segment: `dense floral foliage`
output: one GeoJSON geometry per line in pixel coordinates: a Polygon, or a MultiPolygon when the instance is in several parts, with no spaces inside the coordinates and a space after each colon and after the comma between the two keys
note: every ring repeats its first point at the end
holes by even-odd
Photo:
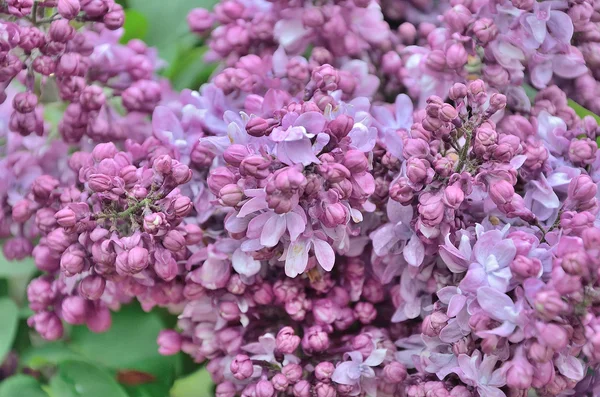
{"type": "Polygon", "coordinates": [[[470,397],[525,397],[532,388],[539,396],[600,395],[600,251],[598,122],[591,116],[580,118],[569,105],[568,97],[596,112],[600,111],[600,2],[589,0],[454,0],[450,1],[338,0],[311,2],[288,0],[223,0],[211,11],[196,8],[187,16],[190,29],[208,42],[207,60],[220,62],[211,80],[197,91],[175,92],[155,74],[161,63],[153,50],[136,40],[119,45],[124,10],[111,0],[0,1],[0,83],[3,89],[1,184],[0,230],[8,259],[32,255],[43,274],[29,284],[30,325],[46,339],[63,338],[65,324],[85,324],[96,333],[110,328],[111,312],[136,298],[147,311],[158,305],[180,315],[177,327],[158,335],[159,352],[167,355],[184,351],[199,363],[206,361],[219,397],[333,396],[470,397]],[[65,109],[56,136],[43,121],[43,102],[63,101],[65,109]],[[527,96],[525,86],[539,90],[533,99],[527,96]]]}

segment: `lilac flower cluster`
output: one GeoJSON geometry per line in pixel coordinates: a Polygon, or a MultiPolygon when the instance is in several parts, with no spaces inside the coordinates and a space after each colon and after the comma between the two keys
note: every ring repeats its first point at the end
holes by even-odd
{"type": "MultiPolygon", "coordinates": [[[[599,126],[593,117],[580,118],[569,105],[568,97],[595,69],[582,49],[598,35],[595,5],[584,1],[477,1],[427,2],[325,1],[310,5],[295,1],[224,0],[213,11],[194,9],[187,18],[191,29],[209,39],[209,59],[220,60],[222,66],[198,92],[187,90],[158,104],[160,88],[121,77],[123,106],[132,112],[152,112],[152,136],[82,147],[67,162],[76,180],[37,176],[11,216],[21,224],[32,223],[44,236],[33,251],[37,266],[46,273],[32,282],[28,292],[34,315],[29,321],[46,339],[62,336],[64,322],[102,331],[110,325],[110,311],[136,298],[147,311],[157,304],[179,313],[178,326],[157,336],[161,354],[187,353],[198,363],[206,361],[219,397],[333,397],[337,396],[460,397],[525,397],[533,388],[538,396],[596,395],[600,365],[600,287],[598,183],[600,179],[599,126]],[[524,82],[541,89],[532,101],[525,95],[524,82]]],[[[67,109],[63,121],[70,120],[73,104],[97,103],[91,88],[67,109]]],[[[104,83],[114,77],[100,65],[94,76],[104,83]]]]}
{"type": "Polygon", "coordinates": [[[75,175],[67,165],[68,148],[89,147],[92,142],[114,141],[121,142],[128,138],[141,142],[151,134],[151,126],[147,118],[168,88],[160,84],[155,73],[161,65],[155,50],[149,48],[139,40],[130,41],[127,45],[118,44],[123,32],[124,12],[120,5],[111,0],[87,1],[81,0],[37,1],[11,1],[0,3],[0,12],[3,17],[0,23],[0,95],[2,120],[0,127],[1,152],[0,203],[0,238],[12,237],[3,245],[4,255],[10,259],[20,259],[31,254],[33,242],[40,232],[32,218],[28,216],[36,208],[28,208],[24,198],[38,175],[47,174],[67,185],[75,180],[75,175]],[[43,120],[46,105],[51,113],[60,111],[62,115],[55,126],[43,120]],[[57,139],[56,127],[61,137],[57,139]]]}

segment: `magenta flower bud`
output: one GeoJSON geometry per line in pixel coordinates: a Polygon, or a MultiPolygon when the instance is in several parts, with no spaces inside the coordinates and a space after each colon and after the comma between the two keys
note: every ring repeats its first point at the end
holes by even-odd
{"type": "Polygon", "coordinates": [[[86,253],[79,244],[75,244],[70,246],[62,255],[60,261],[60,266],[62,271],[68,276],[72,276],[82,272],[84,268],[84,260],[86,257],[86,253]]]}
{"type": "Polygon", "coordinates": [[[404,177],[400,177],[396,183],[392,185],[389,191],[389,195],[391,199],[399,202],[404,205],[409,205],[414,197],[414,192],[409,183],[408,178],[404,177]]]}
{"type": "Polygon", "coordinates": [[[232,301],[224,301],[219,303],[219,313],[222,318],[228,321],[234,321],[238,319],[240,315],[240,311],[239,307],[237,303],[232,301]]]}
{"type": "Polygon", "coordinates": [[[165,249],[157,248],[154,254],[155,261],[154,264],[154,269],[157,275],[162,279],[166,281],[170,281],[174,279],[177,275],[178,271],[178,266],[176,261],[173,257],[170,251],[165,249]]]}
{"type": "Polygon", "coordinates": [[[98,300],[102,295],[104,291],[106,283],[105,279],[103,277],[95,275],[89,275],[82,279],[79,285],[79,291],[80,295],[89,300],[98,300]]]}
{"type": "Polygon", "coordinates": [[[306,179],[302,172],[297,169],[293,167],[286,167],[277,172],[275,175],[274,183],[276,188],[284,192],[288,192],[296,190],[306,183],[306,179]]]}
{"type": "Polygon", "coordinates": [[[451,88],[449,91],[449,96],[451,100],[457,101],[457,100],[465,98],[467,95],[467,88],[464,84],[460,83],[455,83],[451,88]]]}
{"type": "Polygon", "coordinates": [[[61,254],[67,249],[74,240],[74,236],[67,234],[63,228],[58,228],[51,231],[46,237],[46,244],[50,249],[56,253],[61,254]]]}
{"type": "Polygon", "coordinates": [[[16,111],[20,113],[29,113],[34,111],[38,103],[38,98],[34,93],[28,92],[21,92],[16,94],[13,100],[13,106],[16,111]]]}
{"type": "Polygon", "coordinates": [[[344,154],[343,164],[351,173],[355,174],[359,174],[367,171],[369,165],[368,160],[364,153],[358,150],[349,150],[344,154]]]}
{"type": "Polygon", "coordinates": [[[511,202],[515,193],[514,188],[511,183],[505,180],[498,180],[491,183],[489,187],[489,195],[493,202],[497,205],[503,205],[511,202]]]}
{"type": "Polygon", "coordinates": [[[375,346],[371,337],[368,335],[361,333],[352,338],[351,343],[352,349],[361,353],[363,358],[367,358],[372,352],[375,346]]]}
{"type": "Polygon", "coordinates": [[[322,26],[325,22],[325,18],[322,11],[317,7],[311,7],[303,10],[302,18],[302,22],[306,28],[316,28],[322,26]]]}
{"type": "Polygon", "coordinates": [[[535,324],[538,332],[538,340],[545,345],[550,347],[556,351],[563,349],[569,343],[567,331],[559,325],[551,323],[545,323],[539,322],[535,324]]]}
{"type": "Polygon", "coordinates": [[[244,145],[234,144],[227,148],[223,154],[223,159],[229,164],[235,167],[239,167],[241,163],[250,153],[248,149],[244,145]]]}
{"type": "Polygon", "coordinates": [[[541,274],[542,270],[542,265],[540,260],[536,258],[529,258],[525,256],[521,255],[517,255],[513,261],[510,265],[510,268],[513,274],[526,278],[533,277],[537,277],[541,274]]]}
{"type": "Polygon", "coordinates": [[[191,31],[200,34],[204,33],[211,28],[214,23],[214,19],[211,13],[207,10],[203,8],[195,8],[190,11],[187,17],[187,22],[189,27],[191,31]]]}
{"type": "Polygon", "coordinates": [[[432,176],[430,171],[432,171],[428,162],[428,161],[417,158],[410,158],[406,164],[406,172],[407,176],[411,183],[418,185],[422,184],[427,182],[428,176],[432,176]]]}
{"type": "Polygon", "coordinates": [[[58,12],[62,17],[70,20],[75,18],[79,14],[80,10],[80,0],[58,0],[58,12]]]}
{"type": "Polygon", "coordinates": [[[161,330],[157,338],[157,343],[159,347],[158,351],[162,355],[173,355],[178,353],[181,349],[182,344],[182,340],[181,335],[177,332],[173,330],[161,330]]]}
{"type": "Polygon", "coordinates": [[[95,85],[91,85],[84,88],[81,93],[80,98],[80,102],[83,109],[89,111],[96,111],[100,110],[105,103],[106,99],[105,95],[101,87],[95,85]]]}
{"type": "Polygon", "coordinates": [[[244,195],[241,189],[235,184],[230,184],[223,187],[219,192],[218,196],[222,205],[229,207],[234,207],[238,205],[243,199],[244,195]]]}
{"type": "Polygon", "coordinates": [[[320,362],[315,368],[314,373],[316,378],[320,381],[324,382],[328,382],[333,374],[335,370],[335,366],[330,362],[323,361],[325,362],[320,362]]]}
{"type": "Polygon", "coordinates": [[[352,129],[354,125],[354,119],[350,116],[343,114],[341,114],[333,120],[328,123],[328,127],[332,134],[339,139],[345,138],[352,129]]]}
{"type": "Polygon", "coordinates": [[[123,8],[120,4],[113,4],[109,12],[105,14],[103,18],[103,22],[106,28],[110,30],[116,30],[123,27],[125,19],[125,14],[123,8]]]}
{"type": "Polygon", "coordinates": [[[57,212],[54,216],[58,225],[65,228],[72,227],[76,225],[77,219],[76,215],[74,211],[67,207],[57,212]]]}
{"type": "Polygon", "coordinates": [[[403,22],[398,28],[398,33],[401,40],[403,44],[408,45],[413,44],[417,36],[417,29],[412,23],[408,22],[403,22]]]}
{"type": "Polygon", "coordinates": [[[461,33],[468,25],[471,22],[472,14],[468,8],[461,4],[458,4],[453,7],[444,14],[443,19],[453,31],[461,33]]]}
{"type": "Polygon", "coordinates": [[[248,134],[255,137],[259,137],[263,136],[269,132],[272,128],[268,121],[260,117],[253,117],[246,123],[246,130],[248,134]]]}
{"type": "Polygon", "coordinates": [[[79,296],[69,296],[63,300],[61,307],[62,309],[62,317],[66,322],[70,324],[77,325],[84,324],[86,320],[87,303],[85,299],[79,296]]]}
{"type": "Polygon", "coordinates": [[[42,277],[31,280],[27,288],[27,295],[30,308],[36,312],[44,310],[51,306],[56,295],[51,282],[47,279],[42,277]]]}
{"type": "Polygon", "coordinates": [[[32,202],[26,199],[19,200],[12,208],[12,212],[11,215],[14,221],[18,223],[23,223],[30,219],[33,214],[35,210],[32,202]]]}
{"type": "Polygon", "coordinates": [[[466,64],[468,59],[468,55],[463,45],[459,43],[455,43],[450,46],[446,51],[445,56],[447,65],[452,69],[459,69],[463,68],[466,64]]]}
{"type": "Polygon", "coordinates": [[[231,362],[230,367],[231,372],[235,379],[240,380],[244,380],[249,378],[253,373],[253,366],[252,362],[248,356],[242,354],[238,354],[231,362]]]}
{"type": "Polygon", "coordinates": [[[496,93],[495,93],[493,94],[492,94],[489,101],[489,106],[488,111],[491,115],[492,114],[501,110],[505,108],[507,103],[507,99],[505,95],[496,93]]]}
{"type": "Polygon", "coordinates": [[[391,75],[395,75],[402,66],[402,60],[399,54],[395,51],[388,51],[382,56],[381,65],[382,71],[387,74],[391,75]]]}
{"type": "Polygon", "coordinates": [[[153,163],[153,169],[157,171],[159,173],[164,176],[170,175],[172,170],[172,165],[173,161],[171,157],[168,155],[162,155],[155,159],[153,163]]]}
{"type": "Polygon", "coordinates": [[[109,11],[110,7],[114,5],[114,0],[80,0],[82,10],[91,18],[96,18],[101,17],[109,11]]]}
{"type": "Polygon", "coordinates": [[[564,312],[568,311],[569,307],[567,303],[562,300],[562,296],[555,290],[547,290],[543,291],[540,291],[536,294],[535,299],[535,307],[537,311],[547,319],[550,320],[554,318],[564,312]]]}
{"type": "Polygon", "coordinates": [[[374,321],[377,315],[377,312],[373,304],[369,302],[358,302],[354,309],[357,319],[363,324],[369,324],[374,321]]]}
{"type": "Polygon", "coordinates": [[[278,333],[276,339],[276,345],[277,349],[280,353],[287,354],[293,354],[296,349],[299,345],[301,341],[300,337],[295,334],[293,328],[288,326],[281,329],[278,333]]]}
{"type": "Polygon", "coordinates": [[[48,208],[43,208],[38,210],[36,214],[35,223],[40,230],[45,233],[49,233],[55,228],[57,223],[52,209],[48,208]]]}
{"type": "Polygon", "coordinates": [[[179,231],[175,230],[170,230],[163,238],[162,244],[167,249],[172,252],[177,253],[185,248],[185,239],[183,235],[179,231]]]}
{"type": "Polygon", "coordinates": [[[182,185],[188,183],[191,179],[193,175],[189,167],[184,164],[178,163],[173,166],[172,171],[172,176],[174,180],[178,185],[182,185]]]}
{"type": "Polygon", "coordinates": [[[52,341],[58,339],[62,337],[64,331],[63,326],[61,321],[55,313],[43,311],[35,314],[27,320],[28,325],[35,328],[36,332],[38,332],[44,339],[52,341]]]}
{"type": "Polygon", "coordinates": [[[596,142],[588,138],[584,139],[576,139],[572,140],[568,150],[569,158],[573,163],[580,165],[587,165],[593,163],[596,157],[596,153],[598,148],[596,142]]]}
{"type": "Polygon", "coordinates": [[[491,19],[487,18],[481,18],[476,20],[473,24],[472,29],[475,36],[484,46],[495,38],[498,32],[498,28],[491,19]]]}
{"type": "Polygon", "coordinates": [[[274,388],[271,382],[267,380],[260,380],[256,385],[255,389],[255,393],[256,397],[273,397],[273,396],[275,392],[274,388]]]}
{"type": "Polygon", "coordinates": [[[334,386],[328,383],[327,383],[320,382],[315,385],[314,390],[313,392],[316,397],[335,397],[337,396],[337,392],[334,386]]]}
{"type": "Polygon", "coordinates": [[[330,183],[336,183],[340,182],[345,179],[349,179],[351,175],[350,171],[343,165],[338,163],[330,163],[319,166],[319,171],[324,178],[330,183]]]}
{"type": "Polygon", "coordinates": [[[306,331],[302,340],[302,347],[305,353],[308,354],[316,353],[325,351],[329,346],[329,341],[328,334],[322,330],[321,326],[313,326],[306,331]]]}
{"type": "Polygon", "coordinates": [[[515,389],[527,390],[531,387],[534,373],[534,368],[527,360],[523,354],[519,354],[514,359],[507,363],[508,367],[506,375],[506,381],[508,386],[515,389]]]}
{"type": "Polygon", "coordinates": [[[66,43],[74,37],[75,33],[75,29],[72,27],[67,19],[59,19],[51,23],[50,28],[48,33],[51,40],[57,42],[66,43]]]}
{"type": "Polygon", "coordinates": [[[339,82],[339,75],[337,70],[332,66],[327,64],[318,67],[313,70],[312,75],[312,79],[315,83],[317,88],[323,91],[332,91],[336,90],[339,82]]]}
{"type": "Polygon", "coordinates": [[[118,273],[124,275],[130,275],[138,273],[145,269],[148,265],[149,261],[149,254],[147,249],[138,246],[133,248],[129,251],[120,253],[117,257],[116,264],[116,268],[118,273]]]}
{"type": "Polygon", "coordinates": [[[572,179],[569,184],[568,191],[568,195],[570,199],[578,202],[584,204],[591,202],[595,198],[597,190],[597,186],[588,175],[582,174],[572,179]]]}
{"type": "Polygon", "coordinates": [[[215,397],[235,397],[236,393],[236,388],[234,384],[228,381],[218,384],[215,391],[215,397]]]}
{"type": "Polygon", "coordinates": [[[98,304],[98,306],[94,307],[88,314],[86,321],[86,324],[91,331],[97,333],[106,332],[110,328],[112,323],[111,314],[108,308],[102,304],[98,304]]]}
{"type": "Polygon", "coordinates": [[[31,189],[34,195],[35,201],[43,201],[47,200],[54,189],[59,186],[59,181],[48,175],[42,175],[35,179],[32,185],[31,189]]]}
{"type": "Polygon", "coordinates": [[[97,192],[104,192],[112,188],[113,184],[112,183],[112,179],[110,176],[103,174],[91,174],[88,179],[88,186],[92,191],[97,192]]]}
{"type": "Polygon", "coordinates": [[[178,218],[182,218],[186,216],[190,213],[193,208],[193,204],[190,198],[186,196],[180,196],[175,200],[173,204],[173,208],[175,212],[175,214],[178,218]]]}
{"type": "Polygon", "coordinates": [[[258,155],[250,155],[243,160],[239,166],[240,168],[240,174],[243,176],[251,176],[258,179],[266,179],[270,174],[270,168],[271,162],[263,157],[258,155]]]}
{"type": "Polygon", "coordinates": [[[403,150],[403,154],[405,158],[415,158],[424,159],[428,157],[430,153],[430,148],[428,142],[423,139],[419,138],[410,138],[406,140],[403,150]]]}
{"type": "Polygon", "coordinates": [[[57,254],[48,247],[44,245],[38,245],[33,249],[32,253],[36,267],[43,271],[50,272],[54,272],[60,268],[60,254],[57,254]]]}
{"type": "Polygon", "coordinates": [[[402,364],[396,361],[392,361],[392,362],[386,365],[383,370],[383,376],[385,381],[391,383],[396,384],[404,382],[407,377],[407,372],[406,367],[402,364]]]}
{"type": "Polygon", "coordinates": [[[305,380],[301,380],[293,386],[292,392],[294,397],[310,397],[311,393],[311,387],[309,382],[305,380]]]}
{"type": "Polygon", "coordinates": [[[278,373],[272,377],[271,382],[275,390],[282,392],[286,390],[289,386],[289,382],[287,378],[284,374],[280,373],[278,373]]]}
{"type": "Polygon", "coordinates": [[[451,122],[457,118],[458,117],[458,113],[457,111],[452,105],[448,104],[443,104],[440,109],[438,113],[438,117],[444,122],[451,122]]]}
{"type": "Polygon", "coordinates": [[[267,283],[261,283],[258,287],[253,293],[253,298],[256,303],[260,305],[268,305],[272,303],[274,299],[274,294],[271,286],[267,283]]]}
{"type": "Polygon", "coordinates": [[[302,377],[302,368],[300,365],[296,364],[288,364],[283,367],[281,371],[283,375],[285,375],[289,382],[293,384],[299,381],[302,377]]]}
{"type": "Polygon", "coordinates": [[[533,342],[529,348],[528,353],[529,357],[534,361],[539,363],[543,363],[547,362],[552,359],[553,354],[554,356],[554,351],[550,348],[537,342],[533,342]]]}
{"type": "Polygon", "coordinates": [[[5,242],[3,248],[3,252],[7,260],[21,260],[31,255],[33,248],[33,246],[31,242],[25,238],[21,237],[18,237],[10,239],[5,242]]]}
{"type": "Polygon", "coordinates": [[[319,218],[323,223],[324,226],[332,228],[337,227],[335,226],[346,224],[349,220],[349,212],[346,206],[339,202],[331,204],[332,203],[325,203],[323,216],[319,218]]]}
{"type": "Polygon", "coordinates": [[[426,62],[427,67],[433,71],[438,72],[442,72],[446,67],[446,56],[443,51],[439,50],[433,50],[427,55],[426,62]]]}
{"type": "Polygon", "coordinates": [[[463,191],[459,186],[455,185],[450,185],[444,190],[444,194],[443,201],[445,205],[452,209],[457,210],[465,199],[465,196],[463,191]]]}
{"type": "Polygon", "coordinates": [[[441,330],[447,325],[449,317],[444,313],[440,311],[435,311],[423,320],[422,327],[422,332],[426,335],[433,337],[438,336],[441,330]]]}

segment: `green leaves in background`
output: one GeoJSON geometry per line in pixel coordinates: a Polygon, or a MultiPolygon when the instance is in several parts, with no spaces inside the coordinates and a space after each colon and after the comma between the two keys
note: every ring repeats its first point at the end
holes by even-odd
{"type": "Polygon", "coordinates": [[[10,298],[0,298],[0,362],[2,362],[12,346],[16,333],[19,316],[19,312],[15,303],[10,298]]]}
{"type": "Polygon", "coordinates": [[[128,397],[125,391],[116,381],[111,375],[100,368],[86,361],[80,361],[70,360],[61,363],[58,367],[58,373],[50,380],[50,389],[52,397],[128,397]]]}
{"type": "Polygon", "coordinates": [[[147,35],[149,28],[149,23],[145,16],[140,12],[133,9],[126,9],[125,12],[125,22],[124,26],[125,32],[121,39],[121,43],[126,43],[133,39],[143,39],[147,35]]]}
{"type": "Polygon", "coordinates": [[[205,369],[201,369],[188,376],[180,379],[176,381],[171,391],[170,397],[185,397],[208,396],[213,395],[213,390],[212,381],[208,373],[205,369]]]}
{"type": "Polygon", "coordinates": [[[0,383],[0,397],[48,397],[48,394],[42,390],[40,383],[33,377],[25,375],[18,375],[11,377],[0,383]]]}
{"type": "Polygon", "coordinates": [[[0,249],[0,278],[7,278],[17,276],[29,276],[36,269],[35,264],[33,258],[28,258],[24,260],[20,261],[10,261],[6,259],[0,249]]]}

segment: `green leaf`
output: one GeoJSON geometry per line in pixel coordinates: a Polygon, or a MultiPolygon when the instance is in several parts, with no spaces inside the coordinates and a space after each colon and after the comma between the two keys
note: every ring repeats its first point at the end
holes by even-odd
{"type": "Polygon", "coordinates": [[[175,380],[175,363],[178,357],[165,357],[161,356],[154,358],[145,360],[134,365],[136,369],[150,375],[154,376],[154,380],[147,381],[137,385],[128,385],[124,386],[130,397],[164,397],[169,395],[169,391],[175,380]]]}
{"type": "Polygon", "coordinates": [[[127,9],[125,12],[125,21],[124,28],[125,32],[120,41],[122,43],[126,43],[133,39],[143,39],[147,34],[149,27],[148,21],[144,15],[138,11],[131,9],[127,9]]]}
{"type": "Polygon", "coordinates": [[[156,313],[146,313],[137,306],[123,306],[120,311],[113,314],[111,328],[106,332],[97,334],[90,331],[84,326],[74,327],[71,334],[71,348],[81,353],[83,356],[114,369],[144,369],[140,365],[144,360],[163,357],[158,353],[156,341],[158,334],[163,328],[162,322],[156,313]]]}
{"type": "Polygon", "coordinates": [[[0,278],[10,277],[17,276],[28,276],[32,274],[36,269],[34,261],[31,257],[20,261],[10,261],[4,257],[4,256],[0,250],[0,278]]]}
{"type": "Polygon", "coordinates": [[[11,348],[15,337],[18,323],[18,309],[15,303],[11,300],[7,298],[0,298],[0,362],[4,361],[4,358],[11,348]]]}
{"type": "Polygon", "coordinates": [[[128,397],[124,390],[111,375],[94,365],[84,361],[77,361],[73,360],[63,362],[59,366],[57,375],[51,379],[50,384],[53,395],[63,397],[128,397]]]}
{"type": "Polygon", "coordinates": [[[180,397],[213,396],[213,383],[207,370],[203,368],[184,378],[177,380],[171,390],[170,397],[180,397]]]}
{"type": "Polygon", "coordinates": [[[73,351],[63,342],[55,342],[42,345],[41,346],[31,347],[22,354],[20,358],[22,365],[33,369],[38,370],[47,365],[56,365],[68,360],[74,360],[81,359],[81,355],[73,351]]]}
{"type": "Polygon", "coordinates": [[[168,9],[164,0],[128,0],[128,4],[130,8],[143,15],[149,23],[149,29],[143,40],[149,45],[157,47],[162,58],[169,63],[173,61],[177,54],[177,46],[174,44],[180,42],[182,36],[185,36],[188,32],[188,27],[186,21],[187,15],[191,9],[199,7],[211,8],[218,0],[180,0],[168,2],[168,9]]]}
{"type": "Polygon", "coordinates": [[[203,46],[190,49],[179,49],[177,57],[166,73],[166,75],[170,80],[174,89],[179,90],[186,88],[196,89],[201,85],[207,81],[210,75],[216,67],[216,64],[207,64],[203,62],[203,57],[208,47],[203,46]]]}
{"type": "Polygon", "coordinates": [[[587,116],[592,116],[600,125],[600,117],[591,111],[585,108],[574,101],[570,99],[569,98],[568,103],[569,107],[573,108],[578,116],[582,118],[586,117],[587,116]]]}
{"type": "Polygon", "coordinates": [[[0,385],[0,397],[48,397],[48,394],[43,391],[38,381],[34,377],[19,374],[4,380],[0,385]]]}

